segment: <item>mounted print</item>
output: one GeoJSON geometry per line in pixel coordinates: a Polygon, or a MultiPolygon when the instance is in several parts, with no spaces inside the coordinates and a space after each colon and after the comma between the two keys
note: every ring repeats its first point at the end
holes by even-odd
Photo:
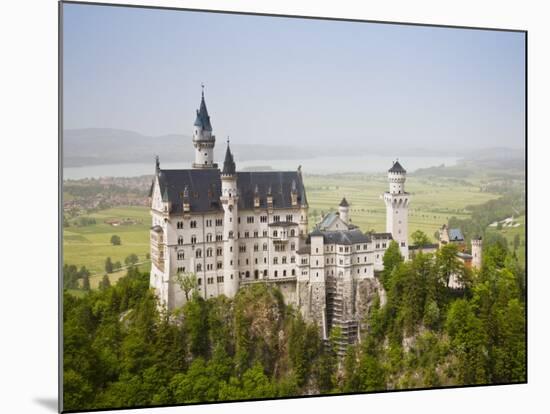
{"type": "Polygon", "coordinates": [[[60,180],[62,225],[60,290],[61,306],[60,400],[63,412],[212,403],[526,382],[526,31],[456,27],[180,9],[61,2],[60,49],[61,103],[60,180]]]}

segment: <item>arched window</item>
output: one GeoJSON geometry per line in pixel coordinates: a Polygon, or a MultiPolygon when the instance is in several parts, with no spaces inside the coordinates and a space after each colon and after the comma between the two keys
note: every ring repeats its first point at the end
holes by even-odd
{"type": "Polygon", "coordinates": [[[197,239],[195,235],[192,235],[191,238],[191,244],[195,244],[197,239]]]}
{"type": "Polygon", "coordinates": [[[200,263],[199,262],[196,266],[196,271],[198,272],[202,271],[202,264],[200,263]]]}
{"type": "Polygon", "coordinates": [[[295,276],[295,269],[292,269],[291,271],[291,275],[294,276],[295,276]]]}
{"type": "Polygon", "coordinates": [[[212,257],[213,251],[213,249],[212,248],[208,248],[207,251],[207,257],[212,257]]]}
{"type": "Polygon", "coordinates": [[[177,224],[177,229],[183,229],[183,223],[182,221],[178,221],[177,224]]]}
{"type": "Polygon", "coordinates": [[[213,241],[212,240],[212,234],[210,233],[208,233],[206,237],[206,241],[209,242],[213,241]]]}
{"type": "Polygon", "coordinates": [[[293,237],[295,236],[295,231],[296,230],[292,229],[290,231],[290,236],[293,237]]]}
{"type": "Polygon", "coordinates": [[[278,235],[278,234],[277,230],[274,230],[273,233],[273,237],[277,237],[278,235]]]}
{"type": "Polygon", "coordinates": [[[266,268],[263,272],[263,276],[266,277],[267,277],[267,273],[268,275],[267,270],[266,268]]]}
{"type": "Polygon", "coordinates": [[[248,271],[246,271],[246,278],[249,278],[250,276],[250,272],[248,271]]]}
{"type": "Polygon", "coordinates": [[[263,246],[263,251],[267,251],[267,243],[264,243],[263,246]]]}
{"type": "Polygon", "coordinates": [[[202,251],[201,249],[197,249],[196,252],[196,258],[201,258],[202,256],[202,251]]]}
{"type": "Polygon", "coordinates": [[[178,245],[183,245],[183,236],[179,236],[178,239],[178,245]]]}
{"type": "Polygon", "coordinates": [[[184,252],[182,251],[178,251],[177,254],[177,259],[179,260],[183,260],[184,258],[184,252]]]}

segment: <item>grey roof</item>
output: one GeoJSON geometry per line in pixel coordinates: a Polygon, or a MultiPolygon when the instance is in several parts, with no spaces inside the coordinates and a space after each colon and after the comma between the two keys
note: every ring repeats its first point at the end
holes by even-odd
{"type": "MultiPolygon", "coordinates": [[[[168,198],[171,202],[171,213],[182,213],[183,196],[184,188],[188,186],[190,208],[191,212],[221,211],[220,197],[221,193],[221,174],[219,169],[183,169],[181,170],[160,170],[159,179],[162,194],[167,193],[168,198]]],[[[300,175],[295,171],[266,171],[264,172],[237,172],[237,186],[239,195],[238,208],[248,210],[254,209],[255,188],[260,199],[260,208],[267,208],[267,194],[268,188],[272,188],[273,208],[292,208],[291,189],[292,181],[295,180],[298,191],[298,205],[307,204],[304,185],[300,175]]]]}
{"type": "Polygon", "coordinates": [[[323,240],[325,244],[331,244],[348,245],[360,243],[367,243],[371,241],[370,237],[362,232],[358,229],[348,230],[326,231],[322,231],[318,228],[315,228],[313,232],[310,233],[306,243],[310,243],[311,236],[323,236],[323,240]]]}
{"type": "Polygon", "coordinates": [[[349,207],[349,205],[345,197],[341,200],[341,201],[339,205],[339,206],[344,207],[349,207]]]}
{"type": "Polygon", "coordinates": [[[236,167],[233,156],[230,150],[229,143],[228,143],[225,156],[222,173],[224,175],[231,175],[235,174],[236,170],[236,167]]]}
{"type": "Polygon", "coordinates": [[[406,171],[397,160],[396,160],[393,165],[388,171],[391,172],[402,173],[406,173],[406,171]]]}
{"type": "Polygon", "coordinates": [[[409,245],[409,250],[417,250],[426,249],[424,250],[432,249],[436,249],[440,246],[437,244],[433,244],[429,243],[431,244],[421,245],[423,246],[413,245],[409,245]]]}
{"type": "Polygon", "coordinates": [[[329,227],[339,216],[336,212],[332,212],[323,217],[323,218],[319,224],[318,225],[319,228],[322,229],[329,227]]]}
{"type": "Polygon", "coordinates": [[[390,233],[371,233],[370,236],[374,239],[392,239],[392,234],[390,233]]]}
{"type": "Polygon", "coordinates": [[[310,254],[311,252],[311,245],[309,244],[307,244],[301,247],[296,251],[298,255],[299,254],[310,254]]]}
{"type": "Polygon", "coordinates": [[[464,241],[464,238],[462,234],[460,229],[455,229],[457,228],[453,229],[449,229],[449,240],[452,241],[464,241]]]}
{"type": "Polygon", "coordinates": [[[212,131],[212,128],[210,120],[205,102],[204,96],[204,92],[203,91],[200,105],[200,109],[198,111],[197,109],[197,114],[196,119],[194,125],[202,128],[203,130],[208,131],[212,131]]]}

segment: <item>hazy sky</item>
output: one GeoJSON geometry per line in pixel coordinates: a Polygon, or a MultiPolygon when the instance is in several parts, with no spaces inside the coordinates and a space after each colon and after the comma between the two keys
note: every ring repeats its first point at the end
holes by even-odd
{"type": "Polygon", "coordinates": [[[447,146],[476,147],[506,146],[520,148],[524,141],[524,34],[520,33],[265,17],[180,11],[64,4],[64,128],[101,127],[127,129],[149,135],[190,134],[200,99],[201,82],[206,83],[205,93],[214,131],[220,142],[228,134],[234,142],[245,144],[342,145],[424,147],[438,148],[447,146]]]}

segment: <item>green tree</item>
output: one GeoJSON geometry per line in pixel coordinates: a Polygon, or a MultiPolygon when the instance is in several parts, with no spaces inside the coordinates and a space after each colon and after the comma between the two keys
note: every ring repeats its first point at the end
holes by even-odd
{"type": "Polygon", "coordinates": [[[117,235],[112,235],[110,241],[112,245],[116,246],[121,245],[121,238],[117,235]]]}
{"type": "Polygon", "coordinates": [[[87,272],[83,274],[82,281],[82,289],[89,292],[90,288],[89,273],[87,272]]]}
{"type": "Polygon", "coordinates": [[[109,277],[107,274],[104,274],[102,280],[100,281],[98,286],[100,290],[104,290],[109,288],[111,285],[109,277]]]}
{"type": "Polygon", "coordinates": [[[108,273],[112,273],[114,267],[110,257],[107,257],[106,261],[105,262],[105,271],[108,273]]]}
{"type": "Polygon", "coordinates": [[[138,256],[135,254],[131,254],[125,258],[124,262],[126,266],[131,266],[136,264],[139,260],[138,256]]]}
{"type": "Polygon", "coordinates": [[[519,234],[514,235],[513,244],[514,251],[517,251],[518,247],[519,249],[520,242],[520,238],[519,234]]]}
{"type": "Polygon", "coordinates": [[[186,301],[189,301],[189,293],[196,290],[197,286],[197,278],[195,273],[189,272],[178,272],[175,277],[176,282],[179,287],[185,294],[186,301]]]}
{"type": "Polygon", "coordinates": [[[430,244],[431,242],[427,235],[423,232],[421,230],[417,230],[411,234],[411,238],[413,242],[414,245],[421,247],[425,246],[430,244]]]}
{"type": "Polygon", "coordinates": [[[392,240],[385,253],[384,252],[383,261],[384,269],[382,273],[382,282],[383,286],[387,289],[389,288],[391,274],[396,267],[404,261],[403,257],[402,257],[398,243],[396,241],[392,240]]]}
{"type": "Polygon", "coordinates": [[[198,295],[194,295],[188,302],[186,302],[183,308],[184,322],[184,326],[190,349],[191,354],[196,357],[207,357],[209,352],[208,331],[208,317],[207,304],[203,298],[198,295]]]}

